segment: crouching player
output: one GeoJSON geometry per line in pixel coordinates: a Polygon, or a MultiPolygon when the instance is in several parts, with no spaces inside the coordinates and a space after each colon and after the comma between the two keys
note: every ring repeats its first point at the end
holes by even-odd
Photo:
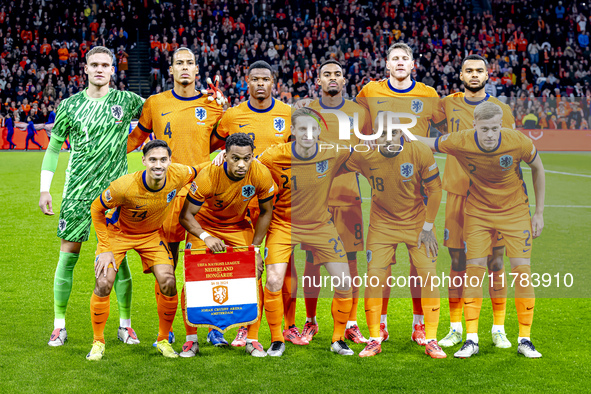
{"type": "MultiPolygon", "coordinates": [[[[335,281],[335,291],[331,309],[334,322],[334,329],[331,342],[331,351],[341,355],[353,355],[354,353],[343,341],[344,333],[352,306],[351,278],[344,248],[328,209],[328,198],[333,179],[340,168],[350,155],[350,151],[346,149],[320,151],[318,141],[320,130],[320,118],[318,113],[308,108],[300,108],[293,113],[291,119],[291,131],[295,138],[294,142],[279,145],[269,148],[259,156],[259,160],[270,169],[279,191],[272,223],[269,229],[266,244],[268,251],[266,262],[268,272],[265,290],[265,310],[273,341],[267,354],[280,357],[285,351],[284,337],[281,330],[284,308],[281,292],[285,277],[289,259],[296,244],[306,244],[318,258],[314,263],[323,264],[335,281]]],[[[304,278],[304,282],[312,278],[304,278]]]]}
{"type": "Polygon", "coordinates": [[[511,266],[511,272],[515,277],[515,301],[519,325],[518,353],[530,358],[542,357],[532,343],[530,337],[535,301],[534,289],[531,280],[530,259],[533,239],[539,237],[544,226],[543,215],[545,192],[545,175],[542,162],[532,141],[518,131],[502,128],[503,110],[499,105],[488,101],[480,104],[474,109],[473,129],[445,135],[436,139],[417,137],[432,149],[442,153],[454,155],[462,168],[470,178],[469,194],[466,201],[464,231],[467,261],[464,288],[464,308],[467,336],[462,348],[455,353],[455,357],[466,358],[478,353],[478,323],[482,300],[482,283],[487,267],[487,256],[491,254],[493,238],[496,231],[502,234],[511,266]],[[536,203],[535,215],[530,216],[528,196],[520,167],[520,161],[524,161],[531,167],[536,203]]]}
{"type": "MultiPolygon", "coordinates": [[[[190,233],[187,240],[187,248],[208,248],[215,252],[225,251],[226,246],[239,246],[254,245],[257,258],[259,299],[262,305],[263,296],[260,276],[264,267],[259,248],[267,232],[273,211],[274,184],[269,170],[253,158],[254,142],[246,133],[234,133],[226,139],[225,163],[221,167],[210,163],[204,168],[191,186],[179,218],[181,225],[190,233]],[[254,231],[250,221],[246,217],[248,206],[253,198],[258,198],[260,213],[254,231]]],[[[245,350],[254,357],[265,357],[266,353],[258,340],[260,319],[249,325],[245,350]]],[[[187,324],[187,341],[183,346],[181,357],[194,357],[198,351],[197,329],[187,324]]],[[[182,301],[183,318],[187,320],[186,311],[185,292],[183,288],[182,301]]]]}
{"type": "Polygon", "coordinates": [[[411,263],[415,266],[419,278],[409,280],[420,284],[422,308],[424,312],[426,343],[425,353],[434,358],[443,358],[447,356],[439,346],[436,339],[440,309],[439,289],[428,279],[437,276],[436,267],[438,247],[433,224],[441,202],[442,190],[438,167],[432,153],[425,147],[417,143],[405,143],[400,130],[395,130],[390,141],[385,133],[377,141],[379,148],[367,153],[354,153],[344,166],[346,170],[359,172],[367,178],[372,188],[372,200],[367,245],[368,276],[370,280],[366,289],[365,302],[366,318],[370,333],[370,338],[360,357],[373,356],[381,352],[381,341],[386,338],[380,329],[380,315],[382,304],[382,290],[387,284],[387,269],[395,254],[398,244],[403,243],[407,246],[411,263]],[[379,279],[377,285],[371,281],[372,277],[379,279]],[[428,200],[422,188],[428,189],[428,200]]]}
{"type": "Polygon", "coordinates": [[[158,300],[159,329],[156,348],[166,357],[175,358],[179,356],[172,348],[167,339],[176,312],[178,300],[173,260],[172,256],[163,237],[162,226],[169,208],[177,194],[183,187],[193,181],[197,173],[195,168],[179,164],[171,164],[171,151],[165,141],[154,140],[144,145],[142,161],[147,170],[126,175],[112,182],[92,204],[91,209],[93,222],[99,243],[96,250],[95,269],[96,285],[90,301],[91,318],[94,334],[94,342],[91,350],[86,357],[89,360],[101,360],[105,350],[104,329],[109,315],[110,305],[109,298],[117,271],[127,251],[135,249],[141,257],[144,273],[153,272],[163,294],[158,300]],[[110,220],[105,217],[105,210],[116,209],[110,220]]]}

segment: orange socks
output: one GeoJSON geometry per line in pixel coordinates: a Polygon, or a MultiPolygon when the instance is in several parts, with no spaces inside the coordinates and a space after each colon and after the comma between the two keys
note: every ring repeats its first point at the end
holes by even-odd
{"type": "Polygon", "coordinates": [[[463,302],[462,298],[463,292],[463,277],[466,271],[456,271],[451,268],[450,273],[449,302],[450,318],[450,323],[461,323],[463,307],[463,302]],[[459,287],[454,286],[454,278],[461,276],[462,280],[456,280],[456,284],[460,283],[459,287]]]}
{"type": "Polygon", "coordinates": [[[197,335],[197,328],[189,325],[188,323],[188,319],[186,311],[186,301],[185,288],[184,285],[181,294],[181,311],[182,309],[183,320],[187,336],[192,335],[197,335]]]}
{"type": "Polygon", "coordinates": [[[178,302],[178,293],[171,297],[160,294],[157,307],[159,319],[159,330],[158,334],[157,341],[160,341],[164,339],[168,339],[169,333],[171,329],[173,323],[177,308],[178,302]]]}
{"type": "Polygon", "coordinates": [[[511,273],[517,273],[518,275],[515,281],[515,302],[519,325],[519,337],[530,337],[534,311],[535,301],[535,294],[534,289],[531,283],[531,267],[528,265],[521,265],[512,269],[511,273]]]}
{"type": "Polygon", "coordinates": [[[334,321],[334,329],[331,343],[343,339],[345,329],[351,311],[352,301],[352,292],[350,288],[348,291],[335,291],[331,308],[334,321]]]}
{"type": "Polygon", "coordinates": [[[357,321],[357,309],[359,301],[358,296],[359,298],[359,287],[353,285],[353,279],[358,276],[357,261],[356,259],[354,260],[349,260],[348,263],[352,280],[352,305],[351,312],[348,319],[350,321],[357,321]]]}
{"type": "MultiPolygon", "coordinates": [[[[384,286],[382,289],[382,302],[381,315],[387,315],[388,311],[388,305],[390,296],[391,288],[388,286],[384,286]]],[[[391,276],[391,265],[388,265],[386,269],[386,278],[390,276],[391,276]]],[[[393,257],[393,263],[395,263],[395,257],[393,257]]]]}
{"type": "Polygon", "coordinates": [[[264,292],[262,284],[262,279],[257,280],[257,287],[259,295],[259,317],[258,321],[248,326],[247,325],[248,333],[247,339],[255,340],[258,341],[258,335],[263,315],[262,313],[264,304],[264,292]]]}
{"type": "Polygon", "coordinates": [[[91,296],[90,305],[91,318],[93,330],[93,341],[99,341],[105,344],[104,335],[104,329],[109,315],[110,309],[110,303],[109,296],[101,297],[98,296],[93,292],[91,296]]]}
{"type": "Polygon", "coordinates": [[[285,318],[285,327],[286,329],[295,324],[295,319],[297,299],[297,292],[298,280],[297,275],[293,261],[293,253],[290,257],[288,264],[282,289],[282,299],[285,318]]]}
{"type": "Polygon", "coordinates": [[[504,325],[506,313],[507,291],[506,283],[507,277],[503,277],[505,273],[504,269],[497,271],[489,271],[489,275],[492,275],[492,287],[489,283],[489,293],[491,300],[493,312],[493,325],[504,325]]]}
{"type": "Polygon", "coordinates": [[[277,341],[284,342],[284,338],[282,334],[282,320],[284,312],[284,308],[281,290],[276,292],[272,292],[265,287],[264,292],[264,297],[265,301],[264,304],[265,312],[271,333],[271,341],[273,342],[277,341]]]}
{"type": "MultiPolygon", "coordinates": [[[[410,281],[410,290],[412,299],[413,309],[413,315],[424,315],[421,300],[421,289],[419,281],[410,281]]],[[[418,276],[417,270],[411,259],[410,264],[410,277],[414,277],[418,276]]]]}
{"type": "Polygon", "coordinates": [[[303,290],[305,299],[306,315],[308,318],[312,318],[316,316],[318,298],[321,288],[322,287],[313,285],[320,285],[320,265],[315,265],[309,262],[305,262],[305,268],[304,275],[307,279],[303,281],[303,290]]]}
{"type": "Polygon", "coordinates": [[[478,333],[478,324],[480,312],[482,304],[482,282],[483,278],[486,274],[486,267],[469,264],[466,270],[466,282],[464,288],[464,312],[466,323],[466,333],[478,333]]]}

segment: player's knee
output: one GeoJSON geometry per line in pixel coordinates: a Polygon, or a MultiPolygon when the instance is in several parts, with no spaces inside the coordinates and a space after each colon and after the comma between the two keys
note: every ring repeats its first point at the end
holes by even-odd
{"type": "Polygon", "coordinates": [[[99,276],[96,280],[95,289],[95,294],[100,297],[104,297],[108,296],[111,292],[113,285],[113,281],[108,278],[103,276],[99,276]]]}
{"type": "Polygon", "coordinates": [[[176,281],[174,275],[170,274],[168,275],[164,275],[158,282],[162,293],[166,296],[174,296],[176,293],[176,281]]]}
{"type": "Polygon", "coordinates": [[[306,251],[306,262],[312,264],[314,263],[314,257],[312,252],[310,251],[306,251]]]}
{"type": "Polygon", "coordinates": [[[455,249],[449,249],[450,256],[451,260],[451,266],[452,270],[460,272],[466,270],[466,258],[465,254],[463,250],[455,249]]]}
{"type": "Polygon", "coordinates": [[[283,280],[277,275],[269,275],[268,273],[266,284],[266,286],[270,292],[276,292],[281,290],[283,285],[283,280]]]}
{"type": "Polygon", "coordinates": [[[500,253],[496,252],[498,251],[493,252],[493,255],[489,258],[488,262],[488,266],[489,270],[494,271],[498,271],[504,268],[504,264],[502,252],[502,248],[500,253]]]}

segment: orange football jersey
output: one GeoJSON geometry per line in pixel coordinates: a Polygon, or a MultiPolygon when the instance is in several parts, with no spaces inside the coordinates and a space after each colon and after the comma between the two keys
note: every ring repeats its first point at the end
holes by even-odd
{"type": "Polygon", "coordinates": [[[109,237],[107,231],[109,224],[126,234],[149,234],[157,231],[161,228],[172,202],[184,186],[192,182],[198,171],[193,167],[180,164],[171,164],[167,171],[165,183],[160,190],[151,190],[146,183],[145,176],[145,170],[126,175],[115,180],[109,186],[92,204],[92,212],[104,211],[108,209],[117,208],[112,217],[107,219],[107,224],[97,220],[93,216],[93,221],[99,241],[99,253],[109,251],[109,237]]]}
{"type": "MultiPolygon", "coordinates": [[[[486,94],[486,97],[478,101],[471,101],[465,97],[465,93],[454,93],[441,100],[441,105],[440,110],[442,114],[447,120],[447,131],[450,133],[473,128],[473,122],[474,118],[473,113],[476,106],[485,101],[490,101],[500,106],[503,111],[503,118],[502,127],[510,129],[515,129],[515,120],[510,107],[499,100],[486,94]]],[[[452,193],[463,196],[467,195],[469,184],[469,177],[462,169],[456,158],[451,155],[447,157],[443,179],[443,189],[452,193]]]]}
{"type": "Polygon", "coordinates": [[[214,224],[221,225],[235,224],[244,220],[249,203],[254,197],[258,197],[259,202],[265,202],[274,197],[274,186],[272,177],[268,169],[257,160],[253,160],[248,172],[242,180],[236,181],[230,179],[227,173],[227,162],[220,166],[210,164],[203,168],[191,186],[187,198],[190,202],[201,207],[196,216],[197,221],[204,220],[214,224]]]}
{"type": "MultiPolygon", "coordinates": [[[[361,143],[360,140],[353,131],[354,114],[357,114],[358,124],[358,131],[363,134],[372,134],[372,127],[369,115],[366,109],[355,102],[343,99],[342,103],[336,107],[330,107],[323,104],[322,99],[318,99],[309,104],[309,108],[316,110],[321,114],[326,124],[326,130],[323,124],[321,128],[320,140],[335,145],[339,145],[353,146],[361,143]],[[349,119],[349,127],[348,140],[339,140],[339,123],[336,115],[328,113],[322,113],[322,109],[339,110],[346,114],[349,119]]],[[[336,178],[333,182],[329,195],[329,206],[338,206],[361,205],[361,199],[357,174],[346,174],[336,178]]]]}
{"type": "Polygon", "coordinates": [[[528,209],[528,197],[519,162],[524,161],[529,164],[537,157],[537,151],[531,139],[525,136],[521,132],[510,129],[502,128],[499,135],[499,143],[496,149],[490,152],[482,150],[477,139],[477,133],[474,129],[455,132],[440,137],[435,140],[435,147],[438,152],[451,154],[455,156],[464,172],[470,177],[471,182],[469,187],[465,213],[476,215],[483,212],[491,214],[506,212],[518,206],[528,209]]]}
{"type": "Polygon", "coordinates": [[[359,172],[367,178],[372,188],[372,195],[370,217],[370,226],[383,226],[392,227],[393,222],[397,228],[416,228],[423,225],[426,218],[426,195],[422,183],[438,182],[441,189],[438,167],[431,151],[425,144],[417,142],[406,143],[403,138],[399,138],[403,150],[393,157],[386,157],[377,149],[365,153],[355,152],[345,164],[346,170],[359,172]]]}
{"type": "Polygon", "coordinates": [[[240,132],[248,134],[253,140],[255,145],[254,156],[261,154],[264,150],[273,145],[287,142],[291,134],[291,107],[288,105],[278,100],[272,99],[272,103],[270,107],[264,110],[258,110],[251,106],[249,100],[227,110],[221,120],[216,131],[218,138],[222,139],[226,139],[229,135],[240,132]]]}
{"type": "Polygon", "coordinates": [[[312,229],[325,224],[331,220],[331,215],[328,209],[328,197],[335,176],[343,164],[351,154],[350,150],[345,148],[337,150],[335,149],[323,150],[317,145],[316,152],[312,157],[305,159],[297,154],[294,142],[283,146],[284,154],[290,153],[291,157],[291,176],[287,185],[291,189],[292,225],[294,226],[312,229]]]}
{"type": "Polygon", "coordinates": [[[223,108],[214,101],[210,101],[201,93],[191,98],[186,98],[176,95],[172,89],[149,97],[144,104],[138,127],[147,134],[153,132],[157,138],[166,141],[172,150],[172,162],[194,166],[203,162],[210,161],[210,137],[213,129],[223,115],[223,108]]]}
{"type": "MultiPolygon", "coordinates": [[[[402,90],[396,89],[391,85],[389,79],[384,79],[380,81],[373,81],[366,84],[358,94],[356,98],[356,102],[368,109],[371,116],[372,124],[379,112],[386,111],[397,113],[403,113],[418,117],[417,122],[410,130],[413,134],[428,137],[430,122],[438,123],[443,120],[438,110],[439,97],[435,89],[424,84],[413,80],[411,86],[407,89],[402,90]]],[[[411,123],[411,119],[401,117],[400,122],[403,124],[411,123]]]]}
{"type": "Polygon", "coordinates": [[[292,143],[285,143],[270,147],[262,153],[257,158],[262,164],[268,168],[278,188],[273,210],[273,220],[279,220],[286,223],[291,223],[291,211],[292,207],[291,200],[291,183],[290,183],[292,163],[292,156],[291,151],[292,143]]]}

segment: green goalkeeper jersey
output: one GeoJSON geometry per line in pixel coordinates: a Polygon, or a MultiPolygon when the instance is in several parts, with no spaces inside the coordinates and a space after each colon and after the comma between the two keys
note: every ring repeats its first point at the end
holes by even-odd
{"type": "Polygon", "coordinates": [[[62,138],[70,138],[71,152],[66,174],[66,179],[63,192],[63,199],[86,200],[94,200],[111,182],[127,173],[127,141],[131,119],[140,117],[143,102],[143,98],[131,92],[110,89],[106,95],[98,99],[90,98],[85,90],[65,100],[59,105],[52,134],[62,138]]]}

